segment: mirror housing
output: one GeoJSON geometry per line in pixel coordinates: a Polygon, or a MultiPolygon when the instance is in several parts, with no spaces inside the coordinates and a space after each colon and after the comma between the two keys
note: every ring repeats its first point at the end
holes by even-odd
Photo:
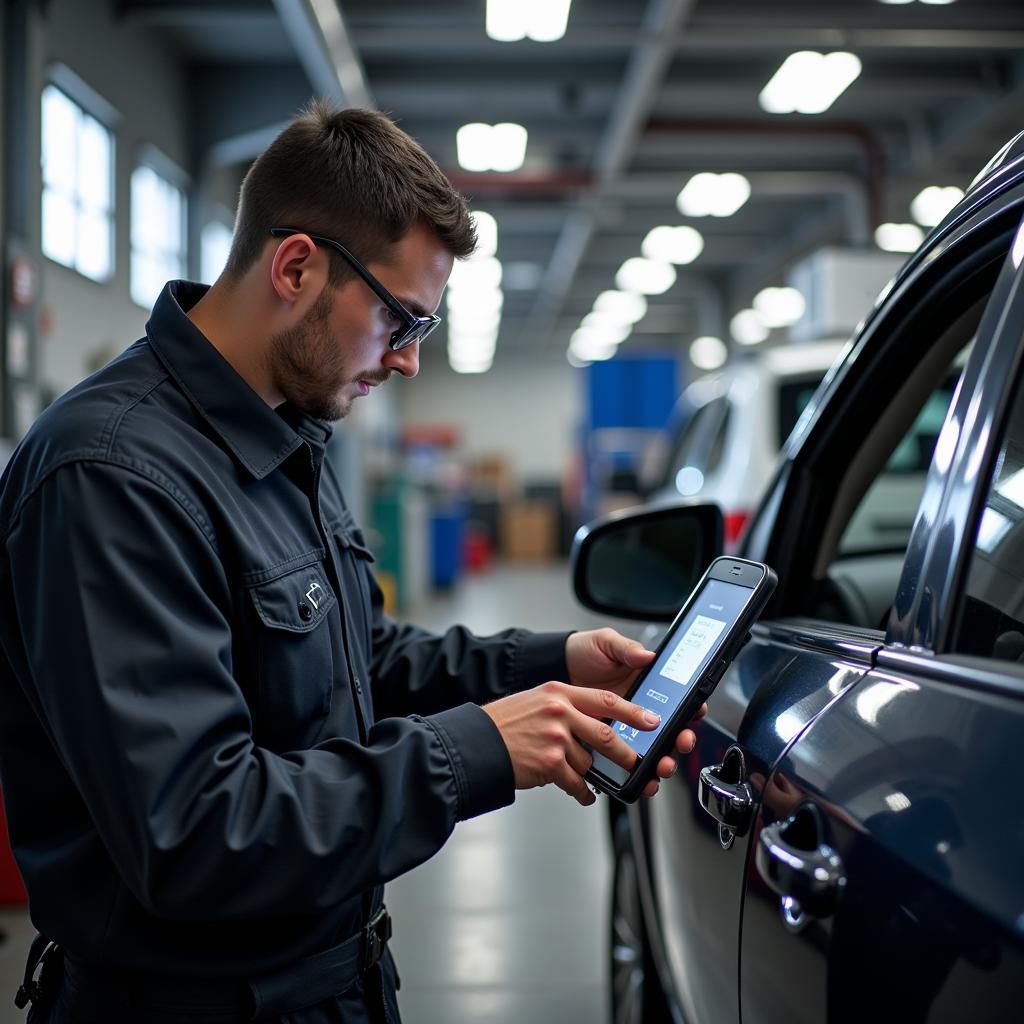
{"type": "Polygon", "coordinates": [[[575,536],[572,553],[572,580],[577,599],[590,610],[613,617],[654,622],[671,622],[712,560],[722,553],[724,529],[722,511],[712,503],[676,503],[617,513],[581,527],[575,536]]]}

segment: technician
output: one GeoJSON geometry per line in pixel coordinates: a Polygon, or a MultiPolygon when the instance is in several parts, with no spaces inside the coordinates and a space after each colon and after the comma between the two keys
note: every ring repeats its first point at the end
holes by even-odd
{"type": "MultiPolygon", "coordinates": [[[[425,861],[441,848],[457,822],[512,803],[515,790],[554,783],[585,805],[595,800],[582,778],[591,760],[583,741],[628,767],[634,756],[601,719],[652,728],[643,711],[618,696],[652,655],[610,629],[567,635],[511,630],[482,639],[457,626],[439,637],[385,616],[368,549],[323,452],[335,420],[394,373],[412,378],[454,262],[472,253],[476,238],[466,205],[425,152],[382,114],[312,104],[259,157],[245,178],[228,266],[212,288],[172,280],[157,301],[143,339],[52,405],[34,425],[6,468],[0,498],[0,770],[11,838],[39,935],[17,1001],[32,1004],[29,1020],[57,1024],[231,1024],[252,1019],[295,1022],[399,1022],[382,885],[425,861]]],[[[676,743],[686,753],[695,739],[686,729],[676,743]]]]}

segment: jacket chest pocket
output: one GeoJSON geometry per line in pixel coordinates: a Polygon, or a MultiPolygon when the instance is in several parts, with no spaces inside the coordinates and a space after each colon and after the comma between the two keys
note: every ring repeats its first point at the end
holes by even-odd
{"type": "Polygon", "coordinates": [[[256,617],[254,633],[258,695],[254,724],[257,743],[278,752],[309,746],[330,710],[334,676],[334,644],[331,612],[338,602],[320,563],[315,563],[289,572],[272,580],[249,585],[247,589],[256,617]]]}

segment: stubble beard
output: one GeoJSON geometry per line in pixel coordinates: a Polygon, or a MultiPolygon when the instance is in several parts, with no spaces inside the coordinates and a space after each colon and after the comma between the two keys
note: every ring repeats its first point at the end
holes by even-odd
{"type": "Polygon", "coordinates": [[[268,357],[275,388],[287,400],[315,418],[333,422],[348,414],[353,399],[342,395],[343,388],[353,381],[341,350],[330,329],[330,317],[333,306],[333,293],[326,285],[300,323],[275,335],[271,340],[268,357]]]}

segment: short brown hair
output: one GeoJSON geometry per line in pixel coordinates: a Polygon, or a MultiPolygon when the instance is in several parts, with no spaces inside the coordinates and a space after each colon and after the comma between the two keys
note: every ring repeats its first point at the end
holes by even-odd
{"type": "MultiPolygon", "coordinates": [[[[465,199],[457,192],[431,157],[387,116],[368,109],[335,109],[316,99],[259,156],[243,179],[233,241],[225,273],[236,280],[255,264],[269,239],[272,226],[294,227],[331,237],[345,245],[364,263],[387,261],[393,246],[418,223],[424,223],[456,258],[469,256],[476,247],[475,229],[465,199]]],[[[349,266],[340,258],[331,260],[331,282],[338,285],[352,275],[349,266]]]]}

